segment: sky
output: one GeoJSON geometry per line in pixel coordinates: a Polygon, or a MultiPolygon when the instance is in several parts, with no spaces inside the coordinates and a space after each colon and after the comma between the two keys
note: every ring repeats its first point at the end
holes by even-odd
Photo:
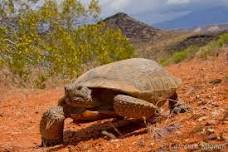
{"type": "Polygon", "coordinates": [[[174,19],[185,15],[192,12],[193,11],[198,11],[204,9],[206,9],[217,6],[224,6],[228,8],[228,0],[100,0],[100,4],[102,8],[102,11],[101,16],[104,17],[110,16],[118,12],[124,12],[130,15],[131,16],[148,23],[153,24],[157,23],[174,19]]]}

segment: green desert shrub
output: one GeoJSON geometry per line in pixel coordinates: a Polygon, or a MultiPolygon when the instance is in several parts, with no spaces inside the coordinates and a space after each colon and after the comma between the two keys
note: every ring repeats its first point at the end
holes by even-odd
{"type": "Polygon", "coordinates": [[[219,43],[217,42],[219,41],[213,41],[208,44],[200,48],[196,54],[196,56],[202,58],[206,59],[210,56],[215,56],[217,54],[218,50],[218,48],[219,48],[221,47],[219,43]]]}
{"type": "Polygon", "coordinates": [[[199,48],[199,49],[196,55],[199,57],[206,59],[211,56],[214,56],[218,54],[220,49],[221,48],[226,45],[228,44],[228,33],[224,33],[220,35],[216,40],[212,41],[206,45],[199,48]]]}
{"type": "Polygon", "coordinates": [[[44,82],[49,78],[57,76],[61,77],[63,79],[71,79],[78,76],[86,69],[99,65],[112,62],[118,60],[129,58],[134,56],[134,49],[120,30],[108,28],[105,24],[74,24],[76,18],[79,23],[81,18],[93,17],[96,21],[100,10],[97,0],[91,0],[89,5],[87,7],[78,0],[63,0],[60,5],[54,1],[47,0],[39,9],[27,9],[20,12],[17,16],[18,24],[16,30],[8,26],[0,26],[0,63],[9,68],[11,72],[19,76],[24,81],[29,81],[34,80],[34,84],[40,88],[44,88],[44,82]],[[40,69],[37,74],[32,74],[35,69],[40,69]],[[47,26],[46,30],[43,26],[47,26]]]}
{"type": "Polygon", "coordinates": [[[172,59],[174,63],[178,63],[187,58],[188,56],[188,52],[184,50],[184,51],[177,52],[173,54],[173,59],[172,59]]]}
{"type": "Polygon", "coordinates": [[[205,45],[200,47],[196,46],[190,46],[183,50],[174,52],[173,54],[165,58],[160,60],[160,64],[165,65],[171,64],[174,63],[178,63],[186,59],[189,59],[195,56],[198,57],[206,59],[211,56],[216,56],[219,52],[222,47],[228,44],[228,33],[224,33],[220,35],[219,36],[216,40],[214,40],[205,45]]]}
{"type": "Polygon", "coordinates": [[[220,35],[217,41],[220,47],[221,46],[222,47],[223,46],[227,44],[228,44],[228,33],[223,33],[225,34],[220,35]]]}
{"type": "Polygon", "coordinates": [[[174,63],[178,63],[186,59],[189,59],[193,57],[198,50],[198,47],[196,46],[191,46],[183,50],[175,52],[170,56],[161,60],[160,59],[160,64],[165,65],[171,64],[174,63]]]}

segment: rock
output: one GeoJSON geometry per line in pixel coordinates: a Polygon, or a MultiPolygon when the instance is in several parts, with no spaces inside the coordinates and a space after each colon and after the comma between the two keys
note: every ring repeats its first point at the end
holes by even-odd
{"type": "Polygon", "coordinates": [[[116,143],[120,141],[119,139],[111,139],[110,142],[112,143],[116,143]]]}
{"type": "Polygon", "coordinates": [[[207,121],[205,125],[207,126],[216,125],[217,123],[217,121],[215,120],[211,120],[207,121]]]}
{"type": "Polygon", "coordinates": [[[212,134],[210,133],[214,133],[214,129],[212,128],[207,128],[207,133],[212,134]]]}
{"type": "Polygon", "coordinates": [[[207,104],[208,103],[204,100],[200,100],[198,103],[199,106],[207,104]]]}
{"type": "Polygon", "coordinates": [[[219,137],[215,134],[211,134],[206,138],[209,140],[217,140],[218,138],[219,137]]]}
{"type": "Polygon", "coordinates": [[[226,135],[223,133],[221,133],[219,137],[221,138],[219,140],[223,141],[228,142],[228,138],[227,135],[226,135]]]}
{"type": "Polygon", "coordinates": [[[223,81],[220,79],[216,79],[209,81],[209,83],[214,85],[217,84],[221,83],[223,81]]]}
{"type": "Polygon", "coordinates": [[[200,122],[205,120],[209,117],[205,116],[202,116],[204,117],[201,117],[197,120],[200,122]]]}
{"type": "Polygon", "coordinates": [[[137,145],[140,147],[145,147],[145,142],[142,140],[141,140],[137,142],[137,145]]]}
{"type": "Polygon", "coordinates": [[[172,124],[163,128],[157,129],[156,129],[154,133],[154,137],[155,139],[159,139],[163,138],[173,132],[178,131],[176,130],[180,129],[181,126],[178,124],[172,124]]]}

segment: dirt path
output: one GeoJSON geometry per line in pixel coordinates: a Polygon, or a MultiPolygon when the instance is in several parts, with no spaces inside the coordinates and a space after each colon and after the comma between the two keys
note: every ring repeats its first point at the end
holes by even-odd
{"type": "MultiPolygon", "coordinates": [[[[220,57],[210,59],[205,61],[195,59],[187,62],[167,67],[169,71],[183,80],[183,85],[178,91],[180,98],[191,106],[193,112],[178,115],[173,117],[163,119],[159,122],[151,126],[150,133],[135,134],[127,137],[111,140],[103,136],[91,125],[94,124],[99,128],[96,122],[79,125],[75,124],[69,118],[66,122],[66,126],[64,136],[64,140],[66,144],[47,149],[38,147],[40,143],[39,127],[39,123],[42,113],[51,106],[56,104],[56,101],[62,96],[63,92],[62,88],[46,90],[15,90],[2,91],[5,89],[0,89],[1,96],[0,103],[0,152],[11,151],[86,151],[90,152],[97,151],[107,152],[128,151],[134,152],[143,151],[161,151],[170,150],[177,148],[180,150],[205,148],[206,149],[212,148],[226,151],[228,147],[224,144],[228,142],[228,65],[225,58],[221,55],[220,57]],[[204,145],[209,142],[211,145],[204,145]],[[172,129],[169,128],[171,125],[172,129]]],[[[133,130],[134,126],[129,126],[125,128],[120,128],[120,131],[124,134],[133,130]]],[[[144,130],[142,128],[137,131],[144,130]]]]}

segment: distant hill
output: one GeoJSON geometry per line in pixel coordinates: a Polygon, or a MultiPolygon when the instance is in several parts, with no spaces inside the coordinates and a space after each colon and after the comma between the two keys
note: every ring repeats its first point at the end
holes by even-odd
{"type": "Polygon", "coordinates": [[[121,30],[124,34],[128,38],[132,41],[138,41],[136,42],[145,41],[150,41],[159,37],[162,35],[162,31],[159,29],[146,24],[131,17],[125,13],[124,13],[121,12],[114,15],[104,19],[103,22],[104,22],[109,26],[113,28],[113,27],[117,27],[121,29],[121,30]]]}
{"type": "Polygon", "coordinates": [[[137,55],[141,57],[149,58],[154,59],[159,61],[161,59],[172,54],[173,53],[184,49],[188,47],[193,45],[197,46],[201,46],[205,45],[211,41],[216,39],[219,34],[228,26],[224,25],[215,26],[217,25],[212,26],[208,26],[197,28],[186,29],[166,30],[160,29],[153,26],[148,25],[131,17],[125,13],[121,12],[107,18],[106,18],[100,22],[105,22],[108,26],[112,28],[116,28],[116,27],[120,28],[123,33],[133,44],[137,51],[137,55]]]}
{"type": "Polygon", "coordinates": [[[183,28],[181,29],[188,28],[198,27],[215,24],[221,24],[228,23],[228,9],[227,7],[219,6],[220,7],[215,7],[198,11],[195,11],[188,14],[179,18],[173,20],[167,21],[161,23],[155,24],[157,27],[162,28],[168,29],[172,29],[183,28]]]}
{"type": "MultiPolygon", "coordinates": [[[[181,42],[185,40],[185,38],[191,36],[192,31],[177,30],[173,31],[169,30],[164,30],[151,26],[140,21],[132,17],[125,13],[121,12],[120,12],[104,19],[100,22],[105,22],[105,24],[112,28],[120,28],[123,33],[130,41],[137,51],[137,55],[143,57],[147,58],[151,58],[157,60],[172,53],[171,49],[175,49],[182,48],[181,42]],[[177,48],[176,44],[178,44],[177,48]]],[[[185,47],[188,43],[188,40],[184,45],[185,47]]]]}

